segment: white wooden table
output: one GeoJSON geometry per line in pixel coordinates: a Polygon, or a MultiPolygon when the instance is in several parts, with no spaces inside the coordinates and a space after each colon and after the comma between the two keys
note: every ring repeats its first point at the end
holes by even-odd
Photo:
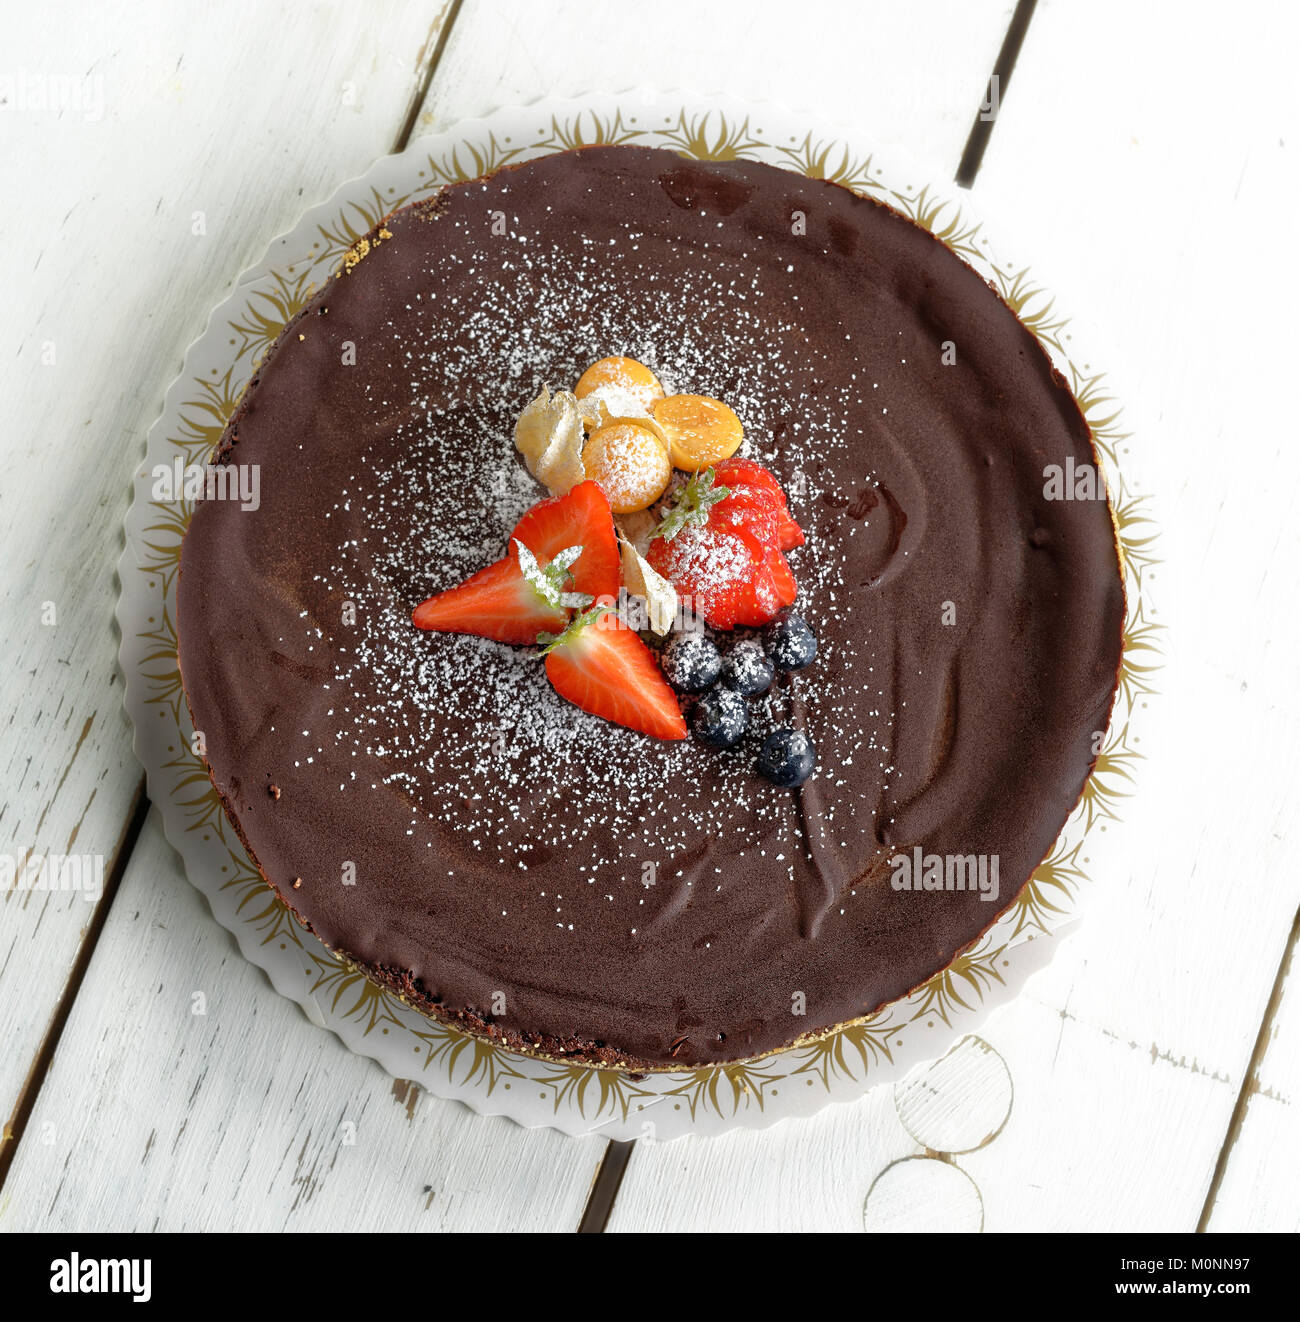
{"type": "Polygon", "coordinates": [[[620,1148],[482,1118],[392,1079],[310,1024],[248,964],[187,882],[146,801],[121,700],[113,610],[129,474],[186,345],[240,272],[307,207],[411,136],[535,96],[652,85],[781,100],[907,147],[937,178],[954,176],[1013,14],[1011,0],[809,0],[791,5],[400,0],[327,5],[82,2],[11,8],[0,58],[0,225],[6,269],[0,347],[5,712],[0,723],[0,848],[10,855],[86,851],[105,857],[104,896],[0,890],[0,1229],[576,1229],[606,1162],[588,1224],[612,1229],[1300,1229],[1300,975],[1289,978],[1300,904],[1296,572],[1300,565],[1300,445],[1292,405],[1300,100],[1292,90],[1297,14],[1285,4],[1158,6],[1042,0],[1033,16],[972,188],[980,207],[1104,336],[1159,508],[1165,661],[1145,738],[1140,817],[1125,822],[1123,861],[1096,880],[1083,929],[1026,991],[920,1082],[764,1132],[620,1148]],[[964,1132],[970,1116],[997,1119],[997,1134],[964,1132]],[[907,1161],[966,1145],[959,1158],[907,1161]]]}

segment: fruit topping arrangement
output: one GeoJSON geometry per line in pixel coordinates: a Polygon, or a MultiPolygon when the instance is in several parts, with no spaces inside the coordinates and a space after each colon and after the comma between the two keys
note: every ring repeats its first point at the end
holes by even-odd
{"type": "MultiPolygon", "coordinates": [[[[506,540],[501,559],[416,606],[411,619],[421,629],[472,634],[515,645],[536,645],[554,691],[583,710],[660,739],[681,740],[690,729],[699,743],[718,750],[734,747],[751,728],[750,699],[768,699],[778,678],[811,664],[817,641],[805,621],[792,611],[799,589],[785,554],[805,542],[776,477],[754,460],[738,456],[745,434],[738,415],[720,399],[670,392],[648,367],[629,357],[610,357],[591,364],[571,391],[543,389],[516,421],[515,444],[530,472],[552,492],[523,516],[506,540]],[[762,631],[736,637],[735,629],[762,631]]],[[[756,765],[777,786],[798,787],[815,769],[815,752],[803,731],[776,727],[766,736],[756,765]]]]}

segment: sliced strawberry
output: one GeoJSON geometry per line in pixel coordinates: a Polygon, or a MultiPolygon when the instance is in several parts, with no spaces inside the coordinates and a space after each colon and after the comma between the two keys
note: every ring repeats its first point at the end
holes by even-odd
{"type": "Polygon", "coordinates": [[[430,598],[414,609],[412,622],[421,629],[471,634],[513,644],[533,644],[539,633],[561,631],[568,622],[568,611],[550,607],[525,579],[516,558],[507,557],[480,571],[458,586],[430,598]]]}
{"type": "Polygon", "coordinates": [[[692,609],[714,627],[721,629],[762,625],[770,621],[784,605],[792,604],[797,595],[797,584],[781,550],[758,535],[753,524],[728,518],[723,500],[711,510],[707,524],[684,527],[671,541],[663,538],[652,541],[647,557],[652,567],[670,581],[692,609]]]}
{"type": "Polygon", "coordinates": [[[692,610],[718,629],[732,629],[738,624],[763,623],[777,613],[776,592],[765,567],[765,549],[750,536],[706,526],[690,526],[680,531],[672,540],[656,539],[651,544],[647,558],[652,567],[671,582],[692,610]]]}
{"type": "Polygon", "coordinates": [[[734,457],[720,463],[715,470],[715,481],[731,490],[742,488],[765,490],[775,498],[778,518],[778,544],[783,551],[804,544],[804,534],[790,514],[784,492],[774,475],[753,460],[734,457]]]}
{"type": "Polygon", "coordinates": [[[675,694],[667,683],[652,653],[635,633],[612,611],[593,618],[589,615],[580,617],[552,644],[545,661],[547,675],[558,694],[583,710],[663,740],[683,739],[688,731],[675,694]]]}
{"type": "Polygon", "coordinates": [[[775,548],[769,548],[766,559],[766,567],[771,575],[778,602],[778,610],[782,607],[792,605],[796,600],[798,591],[797,584],[783,553],[775,548]]]}
{"type": "Polygon", "coordinates": [[[803,545],[805,541],[805,534],[799,525],[787,512],[780,519],[778,529],[778,546],[783,552],[803,545]]]}
{"type": "Polygon", "coordinates": [[[717,504],[710,512],[710,526],[716,526],[742,538],[756,558],[762,561],[766,573],[756,573],[751,579],[759,620],[745,619],[742,623],[765,623],[783,606],[793,604],[797,594],[797,584],[783,553],[786,547],[781,538],[783,525],[795,530],[801,543],[804,536],[788,514],[780,488],[767,471],[752,465],[763,477],[752,485],[737,483],[727,498],[717,504]]]}
{"type": "Polygon", "coordinates": [[[760,626],[770,622],[784,605],[793,601],[793,595],[786,600],[789,588],[794,586],[794,580],[783,554],[774,546],[759,544],[749,546],[755,561],[743,589],[730,595],[732,626],[760,626]]]}
{"type": "Polygon", "coordinates": [[[741,457],[732,457],[718,464],[715,469],[716,484],[731,488],[737,486],[752,486],[768,490],[776,497],[782,509],[787,509],[784,492],[774,475],[756,461],[741,457]]]}
{"type": "Polygon", "coordinates": [[[583,546],[583,552],[572,568],[573,590],[597,598],[617,598],[620,582],[620,558],[609,501],[599,485],[592,480],[577,484],[567,495],[541,501],[526,513],[513,530],[509,543],[509,555],[517,559],[516,538],[528,547],[543,568],[561,551],[574,546],[583,546]]]}
{"type": "MultiPolygon", "coordinates": [[[[739,516],[735,522],[728,522],[725,511],[721,519],[715,517],[728,506],[733,498],[729,497],[710,512],[709,526],[740,539],[751,553],[755,566],[748,577],[753,593],[753,603],[746,602],[738,614],[737,624],[760,625],[768,622],[782,606],[793,604],[797,594],[797,585],[788,563],[776,540],[776,525],[774,516],[770,521],[759,518],[739,516]]],[[[755,489],[739,488],[740,492],[751,496],[764,494],[755,489]]]]}
{"type": "Polygon", "coordinates": [[[776,497],[764,487],[738,485],[729,489],[729,495],[709,510],[709,525],[727,530],[744,529],[766,545],[778,546],[780,520],[783,516],[776,497]]]}

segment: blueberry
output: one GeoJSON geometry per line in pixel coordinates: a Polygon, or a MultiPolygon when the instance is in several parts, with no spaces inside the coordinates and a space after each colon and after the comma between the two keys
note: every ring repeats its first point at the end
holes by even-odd
{"type": "Polygon", "coordinates": [[[815,658],[817,651],[816,636],[800,615],[786,608],[763,631],[763,647],[777,669],[785,671],[798,670],[809,665],[815,658]]]}
{"type": "Polygon", "coordinates": [[[667,643],[661,654],[661,664],[665,675],[672,686],[681,692],[694,693],[705,691],[717,680],[721,667],[721,657],[715,644],[702,632],[690,631],[678,634],[667,643]]]}
{"type": "Polygon", "coordinates": [[[748,724],[748,708],[740,695],[728,688],[716,687],[701,696],[692,712],[691,725],[694,735],[702,743],[713,748],[726,748],[735,744],[744,734],[748,724]]]}
{"type": "Polygon", "coordinates": [[[735,644],[723,660],[721,671],[721,683],[745,697],[757,696],[767,691],[774,677],[774,667],[758,641],[753,639],[746,639],[735,644]]]}
{"type": "Polygon", "coordinates": [[[816,757],[812,744],[803,732],[785,728],[775,730],[767,736],[759,755],[758,768],[761,774],[778,786],[792,788],[803,784],[814,769],[816,757]]]}

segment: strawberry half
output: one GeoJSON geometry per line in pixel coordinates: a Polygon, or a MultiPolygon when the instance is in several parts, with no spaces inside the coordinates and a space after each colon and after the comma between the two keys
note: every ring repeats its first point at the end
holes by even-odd
{"type": "Polygon", "coordinates": [[[572,567],[573,591],[589,595],[597,601],[607,597],[612,601],[617,597],[620,584],[620,557],[609,500],[595,481],[584,481],[563,496],[540,501],[523,516],[511,534],[508,551],[512,558],[518,558],[514,542],[521,541],[544,568],[561,550],[580,545],[584,552],[572,567]]]}
{"type": "Polygon", "coordinates": [[[420,629],[471,634],[513,644],[535,644],[539,633],[565,629],[569,611],[550,606],[525,579],[516,556],[508,556],[475,574],[460,585],[430,598],[415,608],[411,620],[420,629]]]}
{"type": "Polygon", "coordinates": [[[635,633],[616,614],[597,607],[577,617],[567,630],[548,642],[545,663],[547,675],[558,694],[587,712],[664,740],[684,739],[688,731],[675,694],[667,683],[652,653],[635,633]]]}
{"type": "Polygon", "coordinates": [[[734,457],[721,462],[715,469],[715,482],[733,491],[739,488],[765,491],[774,498],[778,523],[778,547],[783,551],[805,544],[804,534],[789,512],[784,492],[772,473],[754,461],[744,458],[734,457]]]}

